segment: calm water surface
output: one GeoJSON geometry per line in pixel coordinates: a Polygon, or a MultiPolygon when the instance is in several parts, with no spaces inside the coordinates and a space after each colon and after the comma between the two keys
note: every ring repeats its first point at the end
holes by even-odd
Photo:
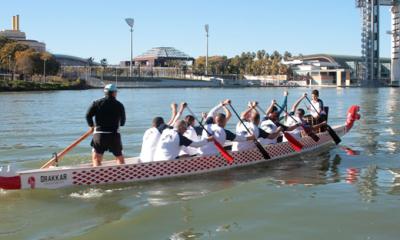
{"type": "MultiPolygon", "coordinates": [[[[400,161],[399,157],[400,137],[400,93],[399,89],[342,89],[330,88],[320,90],[322,98],[330,108],[329,120],[332,125],[344,122],[347,108],[353,104],[360,104],[362,118],[339,146],[318,154],[313,154],[271,164],[193,177],[147,183],[106,186],[95,188],[71,188],[59,190],[48,190],[0,191],[0,239],[246,239],[400,239],[400,161]],[[359,155],[348,155],[343,146],[352,148],[359,155]]],[[[18,168],[36,168],[50,158],[53,152],[59,151],[87,130],[84,116],[90,102],[102,96],[101,90],[75,91],[0,93],[0,165],[12,163],[18,168]]],[[[283,88],[264,89],[121,89],[118,98],[124,103],[127,113],[127,125],[121,130],[126,156],[136,156],[139,151],[143,132],[149,127],[152,117],[159,115],[169,118],[169,104],[173,101],[187,101],[196,112],[206,111],[224,98],[231,98],[238,110],[243,110],[248,100],[257,100],[265,107],[273,98],[282,99],[283,88]]],[[[62,160],[62,165],[89,161],[90,151],[89,140],[85,140],[62,160]]],[[[290,89],[289,102],[293,103],[306,89],[290,89]]],[[[236,119],[228,127],[233,130],[236,119]]]]}

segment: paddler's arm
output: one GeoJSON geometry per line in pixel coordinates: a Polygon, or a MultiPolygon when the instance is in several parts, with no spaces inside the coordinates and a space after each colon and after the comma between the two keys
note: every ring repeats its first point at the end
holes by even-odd
{"type": "Polygon", "coordinates": [[[249,115],[253,109],[257,111],[256,108],[256,107],[258,103],[256,102],[249,102],[248,104],[248,108],[244,111],[242,112],[240,116],[242,120],[246,120],[247,122],[248,118],[249,115]]]}
{"type": "Polygon", "coordinates": [[[213,140],[213,138],[214,137],[210,136],[202,140],[198,141],[193,141],[189,139],[181,134],[179,134],[179,144],[180,146],[184,146],[188,147],[188,146],[197,148],[203,146],[209,142],[213,140]]]}
{"type": "Polygon", "coordinates": [[[86,120],[89,127],[93,128],[94,126],[93,117],[94,117],[96,113],[96,108],[95,103],[94,101],[87,111],[86,116],[86,120]]]}
{"type": "Polygon", "coordinates": [[[321,127],[326,125],[328,123],[325,121],[319,124],[315,125],[312,126],[313,131],[318,131],[321,127]]]}
{"type": "Polygon", "coordinates": [[[227,99],[225,100],[210,110],[207,115],[206,120],[206,124],[210,124],[210,122],[214,121],[212,120],[220,109],[224,106],[229,104],[231,100],[227,99]]]}
{"type": "Polygon", "coordinates": [[[291,131],[295,129],[300,126],[302,126],[302,124],[301,123],[298,123],[294,124],[295,125],[288,127],[289,126],[280,125],[284,127],[284,131],[291,131]]]}
{"type": "Polygon", "coordinates": [[[295,103],[292,107],[291,110],[291,112],[295,112],[298,106],[301,102],[307,95],[307,93],[304,93],[295,103]]]}
{"type": "Polygon", "coordinates": [[[270,106],[268,107],[265,113],[267,117],[270,113],[271,113],[276,102],[276,101],[274,98],[271,102],[270,106]]]}
{"type": "Polygon", "coordinates": [[[228,130],[224,129],[226,134],[226,140],[240,142],[248,141],[253,140],[256,138],[252,133],[252,135],[247,137],[243,135],[235,134],[228,130]]]}
{"type": "MultiPolygon", "coordinates": [[[[282,127],[278,127],[276,131],[272,133],[269,133],[265,132],[268,134],[267,138],[270,139],[274,139],[279,136],[281,131],[282,131],[282,127]]],[[[260,130],[262,130],[261,128],[260,130]]]]}
{"type": "Polygon", "coordinates": [[[282,109],[278,109],[278,115],[280,115],[287,106],[288,92],[286,91],[284,91],[284,99],[282,105],[281,103],[282,109]]]}
{"type": "Polygon", "coordinates": [[[179,109],[173,121],[170,125],[176,124],[174,123],[179,120],[182,115],[183,112],[187,105],[187,103],[186,102],[182,102],[179,107],[179,109]]]}
{"type": "Polygon", "coordinates": [[[126,115],[125,110],[123,104],[121,104],[121,115],[120,126],[124,126],[126,122],[126,115]]]}
{"type": "Polygon", "coordinates": [[[227,108],[224,104],[223,108],[225,112],[226,118],[226,123],[229,122],[230,119],[232,115],[229,109],[230,108],[227,108]]]}
{"type": "Polygon", "coordinates": [[[167,124],[167,125],[171,126],[174,120],[177,113],[177,104],[174,102],[170,105],[171,109],[171,117],[167,124]]]}

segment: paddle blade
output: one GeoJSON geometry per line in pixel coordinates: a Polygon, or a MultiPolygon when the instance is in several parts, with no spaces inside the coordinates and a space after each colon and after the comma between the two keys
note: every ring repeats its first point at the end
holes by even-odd
{"type": "Polygon", "coordinates": [[[300,152],[302,150],[303,146],[298,140],[289,133],[285,132],[284,131],[284,135],[285,137],[288,141],[292,147],[295,151],[300,152]]]}
{"type": "Polygon", "coordinates": [[[213,141],[217,149],[226,160],[229,164],[232,164],[234,159],[223,147],[219,142],[214,139],[213,141]]]}
{"type": "Polygon", "coordinates": [[[271,158],[267,151],[265,149],[259,142],[255,140],[254,142],[256,146],[259,150],[263,156],[265,160],[266,159],[270,159],[271,158]]]}
{"type": "Polygon", "coordinates": [[[328,125],[327,126],[327,130],[330,136],[331,136],[337,146],[341,141],[341,139],[340,138],[332,128],[328,125]]]}

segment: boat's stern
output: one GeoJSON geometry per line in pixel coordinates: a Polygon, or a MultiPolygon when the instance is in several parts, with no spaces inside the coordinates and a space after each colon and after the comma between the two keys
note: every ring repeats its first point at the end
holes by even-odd
{"type": "Polygon", "coordinates": [[[14,171],[12,169],[10,165],[6,166],[4,166],[0,167],[0,189],[12,190],[21,189],[21,177],[14,171]]]}

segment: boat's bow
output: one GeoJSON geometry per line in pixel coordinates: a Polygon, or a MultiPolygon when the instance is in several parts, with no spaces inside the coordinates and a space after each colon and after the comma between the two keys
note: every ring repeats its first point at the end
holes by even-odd
{"type": "Polygon", "coordinates": [[[360,118],[360,113],[359,115],[360,108],[361,107],[357,105],[353,105],[348,109],[347,114],[346,123],[345,128],[346,126],[346,132],[350,131],[355,121],[359,120],[360,118]]]}

